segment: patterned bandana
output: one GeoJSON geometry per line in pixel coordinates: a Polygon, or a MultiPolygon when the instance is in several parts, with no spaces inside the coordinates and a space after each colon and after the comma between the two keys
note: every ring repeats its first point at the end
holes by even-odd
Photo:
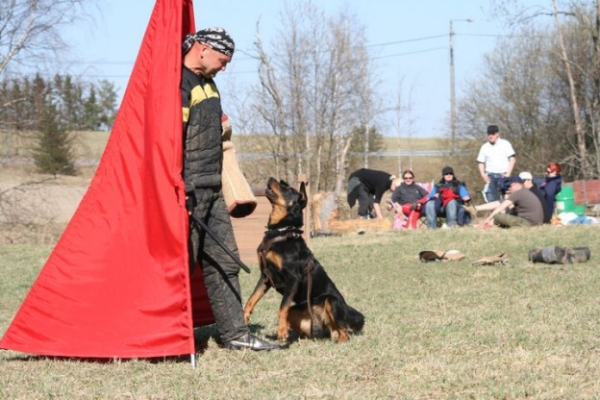
{"type": "Polygon", "coordinates": [[[184,55],[190,50],[194,42],[203,43],[215,50],[232,58],[235,48],[234,42],[227,32],[222,28],[214,28],[209,28],[201,30],[194,34],[189,34],[185,36],[182,47],[184,55]]]}

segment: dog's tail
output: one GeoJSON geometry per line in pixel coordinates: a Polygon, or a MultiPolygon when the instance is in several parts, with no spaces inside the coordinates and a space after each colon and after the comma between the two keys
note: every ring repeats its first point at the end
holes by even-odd
{"type": "Polygon", "coordinates": [[[347,318],[348,324],[352,330],[356,333],[360,333],[364,327],[365,319],[364,315],[352,307],[348,305],[347,308],[347,318]]]}

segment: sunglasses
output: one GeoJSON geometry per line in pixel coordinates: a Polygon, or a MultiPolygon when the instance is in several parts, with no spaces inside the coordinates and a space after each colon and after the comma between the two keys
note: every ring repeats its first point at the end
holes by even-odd
{"type": "Polygon", "coordinates": [[[404,176],[403,179],[406,180],[410,180],[414,178],[411,176],[404,176]]]}
{"type": "Polygon", "coordinates": [[[446,176],[452,176],[455,174],[451,173],[447,173],[447,174],[444,175],[446,176]]]}

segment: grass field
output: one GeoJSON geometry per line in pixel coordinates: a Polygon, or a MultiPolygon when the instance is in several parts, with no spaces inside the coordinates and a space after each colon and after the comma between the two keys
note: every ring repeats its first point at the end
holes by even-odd
{"type": "MultiPolygon", "coordinates": [[[[598,226],[546,226],[533,228],[481,231],[473,227],[432,231],[404,231],[312,239],[313,250],[349,303],[366,315],[365,333],[344,344],[306,340],[294,341],[288,350],[262,354],[221,350],[211,338],[195,369],[186,361],[120,360],[106,363],[38,358],[0,350],[0,399],[422,399],[598,399],[600,395],[600,321],[598,317],[600,273],[598,226]],[[571,265],[531,264],[527,259],[527,250],[554,244],[566,246],[590,246],[593,258],[587,263],[571,265]],[[468,256],[464,261],[424,264],[417,261],[417,254],[421,249],[458,249],[468,256]],[[510,262],[507,266],[471,266],[474,259],[507,251],[510,262]]],[[[0,246],[0,334],[4,332],[52,247],[23,244],[0,246]]],[[[275,334],[279,296],[270,292],[255,310],[251,328],[266,338],[275,334]]],[[[252,265],[253,275],[242,274],[243,295],[248,296],[257,279],[257,265],[252,265]]],[[[210,328],[199,331],[202,336],[213,332],[210,328]]]]}

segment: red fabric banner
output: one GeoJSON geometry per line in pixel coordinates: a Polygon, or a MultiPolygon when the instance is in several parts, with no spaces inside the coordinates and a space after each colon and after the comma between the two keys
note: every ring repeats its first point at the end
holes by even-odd
{"type": "MultiPolygon", "coordinates": [[[[194,31],[192,0],[157,0],[107,146],[92,182],[80,205],[35,282],[1,341],[0,348],[41,355],[102,358],[159,357],[194,353],[191,294],[187,255],[187,213],[185,209],[184,186],[181,176],[182,148],[180,83],[181,71],[181,43],[184,35],[194,31]]],[[[196,296],[203,311],[196,319],[200,323],[213,322],[205,294],[196,296]]]]}

